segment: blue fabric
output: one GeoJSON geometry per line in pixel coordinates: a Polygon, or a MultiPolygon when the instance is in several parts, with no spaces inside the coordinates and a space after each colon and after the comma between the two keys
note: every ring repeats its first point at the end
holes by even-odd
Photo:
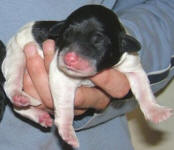
{"type": "MultiPolygon", "coordinates": [[[[6,43],[10,38],[13,35],[17,32],[20,27],[29,22],[35,20],[61,20],[65,18],[75,9],[83,5],[91,3],[100,4],[104,5],[118,13],[122,22],[126,26],[130,33],[139,39],[142,44],[142,49],[140,53],[143,65],[148,74],[161,72],[167,68],[170,64],[170,58],[173,54],[174,46],[173,47],[174,39],[173,29],[174,23],[174,4],[173,0],[168,1],[164,0],[89,0],[82,1],[76,0],[32,0],[19,0],[15,1],[7,0],[0,0],[0,39],[6,43]]],[[[121,116],[132,109],[135,106],[133,101],[127,100],[112,103],[103,113],[97,114],[91,117],[90,116],[86,117],[81,120],[74,122],[74,126],[80,130],[77,134],[81,145],[80,149],[83,150],[112,150],[116,149],[121,150],[132,150],[133,148],[131,144],[125,116],[121,116]]],[[[46,131],[38,126],[15,115],[10,107],[7,107],[2,122],[0,122],[0,149],[5,150],[72,150],[60,141],[57,135],[54,127],[50,130],[46,131]]],[[[167,79],[156,84],[152,85],[153,90],[157,91],[166,85],[169,80],[173,77],[174,73],[172,69],[167,77],[167,79]]]]}
{"type": "MultiPolygon", "coordinates": [[[[161,0],[135,1],[129,1],[127,4],[125,0],[121,1],[117,1],[113,6],[112,9],[117,13],[121,21],[125,26],[128,32],[139,40],[142,45],[142,50],[141,48],[140,54],[141,60],[143,67],[149,76],[155,74],[160,76],[162,74],[167,71],[170,71],[170,73],[160,82],[153,84],[152,88],[154,92],[157,92],[166,86],[171,79],[171,74],[173,74],[173,70],[171,71],[171,59],[174,55],[174,32],[173,28],[174,24],[174,1],[161,0]],[[131,6],[135,5],[136,6],[128,8],[128,4],[131,6]],[[118,6],[121,6],[120,10],[118,6]]],[[[84,118],[85,124],[78,128],[89,128],[90,126],[94,126],[102,122],[104,122],[125,113],[129,111],[135,107],[135,102],[129,99],[122,101],[114,101],[114,104],[109,107],[101,114],[97,114],[88,120],[84,118]]]]}
{"type": "Polygon", "coordinates": [[[169,67],[171,58],[173,56],[174,52],[174,29],[173,31],[172,27],[174,24],[174,1],[160,0],[150,0],[145,3],[136,6],[131,9],[129,9],[118,12],[121,19],[120,19],[123,24],[128,27],[128,29],[132,35],[133,35],[139,40],[142,45],[142,49],[140,53],[141,59],[143,66],[147,73],[149,73],[166,69],[169,67]]]}
{"type": "MultiPolygon", "coordinates": [[[[22,121],[19,119],[15,119],[11,114],[11,109],[10,111],[8,107],[7,109],[4,118],[4,119],[0,124],[0,149],[3,150],[71,150],[71,148],[61,141],[59,137],[57,135],[55,128],[52,128],[52,131],[43,131],[38,128],[33,127],[32,125],[22,121]]],[[[112,150],[116,149],[121,150],[133,150],[133,148],[130,142],[130,140],[129,133],[125,116],[121,116],[117,118],[107,122],[97,127],[88,129],[89,130],[83,130],[79,132],[77,132],[77,135],[79,139],[80,145],[80,150],[112,150]],[[121,139],[119,138],[122,137],[121,139]]]]}

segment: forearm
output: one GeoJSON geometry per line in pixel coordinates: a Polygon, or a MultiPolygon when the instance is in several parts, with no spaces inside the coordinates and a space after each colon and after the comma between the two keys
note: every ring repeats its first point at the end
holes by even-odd
{"type": "Polygon", "coordinates": [[[122,98],[129,92],[130,88],[128,80],[126,76],[122,73],[114,69],[109,69],[107,70],[100,73],[100,74],[93,77],[91,79],[94,84],[100,87],[110,96],[114,98],[122,98]]]}

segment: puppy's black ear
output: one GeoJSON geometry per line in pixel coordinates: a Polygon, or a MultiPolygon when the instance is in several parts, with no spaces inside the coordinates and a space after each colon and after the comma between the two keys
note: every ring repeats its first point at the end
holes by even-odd
{"type": "Polygon", "coordinates": [[[58,22],[49,29],[49,36],[58,36],[63,27],[64,23],[64,21],[59,21],[61,22],[58,22]]]}
{"type": "Polygon", "coordinates": [[[121,40],[120,41],[121,51],[124,52],[136,52],[140,50],[141,48],[141,44],[133,37],[129,35],[125,34],[121,34],[120,37],[121,40]]]}

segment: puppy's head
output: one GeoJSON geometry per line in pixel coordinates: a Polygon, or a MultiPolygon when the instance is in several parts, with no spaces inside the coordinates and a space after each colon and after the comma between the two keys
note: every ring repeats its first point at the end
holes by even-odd
{"type": "Polygon", "coordinates": [[[130,48],[133,51],[137,51],[140,47],[138,42],[130,36],[126,36],[125,31],[118,19],[115,13],[108,9],[102,6],[96,5],[88,5],[80,8],[75,11],[67,18],[65,22],[58,41],[59,52],[58,57],[58,64],[59,68],[69,75],[74,76],[78,76],[83,77],[95,75],[98,72],[108,68],[114,65],[119,62],[120,58],[125,51],[130,48]]]}

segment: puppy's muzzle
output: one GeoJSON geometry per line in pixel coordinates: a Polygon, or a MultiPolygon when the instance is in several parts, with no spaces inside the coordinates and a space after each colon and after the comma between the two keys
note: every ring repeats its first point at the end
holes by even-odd
{"type": "Polygon", "coordinates": [[[64,58],[64,62],[67,66],[67,67],[72,69],[75,70],[84,71],[89,69],[90,67],[89,61],[88,61],[80,56],[75,52],[69,52],[65,54],[64,58]]]}

